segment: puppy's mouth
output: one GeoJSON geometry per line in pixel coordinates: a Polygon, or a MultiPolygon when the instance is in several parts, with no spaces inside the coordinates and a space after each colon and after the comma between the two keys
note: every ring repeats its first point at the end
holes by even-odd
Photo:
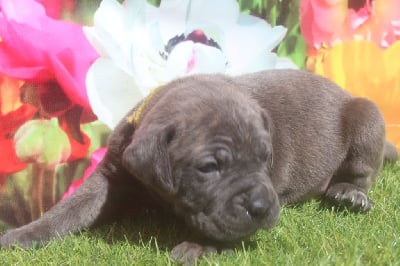
{"type": "Polygon", "coordinates": [[[266,204],[257,200],[250,204],[244,204],[242,197],[238,197],[226,204],[225,203],[223,208],[216,208],[211,210],[199,212],[185,217],[186,223],[198,233],[202,236],[215,241],[224,242],[231,242],[246,239],[259,229],[269,229],[276,223],[279,217],[280,206],[276,196],[274,194],[266,204]]]}

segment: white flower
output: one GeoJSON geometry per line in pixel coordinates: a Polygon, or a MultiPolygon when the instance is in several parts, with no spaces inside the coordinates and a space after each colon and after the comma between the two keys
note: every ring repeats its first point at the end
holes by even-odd
{"type": "Polygon", "coordinates": [[[131,108],[154,88],[175,78],[196,73],[223,73],[234,75],[272,68],[297,68],[290,60],[278,57],[270,51],[279,44],[286,34],[286,30],[283,26],[272,27],[265,21],[256,17],[240,13],[238,3],[234,0],[163,0],[158,8],[149,4],[144,0],[128,0],[122,5],[115,0],[103,0],[94,17],[94,26],[85,28],[86,36],[101,56],[89,69],[86,80],[89,99],[94,112],[102,122],[113,128],[131,108]]]}

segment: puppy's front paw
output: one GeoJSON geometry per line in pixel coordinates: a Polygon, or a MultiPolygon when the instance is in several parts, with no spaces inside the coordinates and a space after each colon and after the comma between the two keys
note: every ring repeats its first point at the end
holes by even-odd
{"type": "Polygon", "coordinates": [[[0,236],[0,247],[3,248],[10,248],[14,246],[17,246],[23,248],[27,248],[32,247],[36,245],[36,238],[34,233],[27,232],[19,229],[14,229],[6,231],[3,235],[0,236]]]}
{"type": "Polygon", "coordinates": [[[192,265],[195,263],[195,259],[201,257],[201,256],[205,256],[213,254],[217,254],[217,250],[215,247],[209,246],[203,246],[199,244],[185,241],[173,248],[173,249],[171,253],[171,259],[182,264],[187,265],[192,265]]]}
{"type": "Polygon", "coordinates": [[[373,205],[369,199],[366,194],[357,187],[352,184],[346,183],[339,183],[333,185],[327,189],[325,196],[332,202],[337,205],[341,207],[345,207],[352,211],[357,212],[365,212],[371,209],[373,205]]]}
{"type": "Polygon", "coordinates": [[[23,226],[19,228],[11,229],[5,232],[0,237],[0,247],[4,248],[8,248],[16,246],[23,248],[28,248],[36,246],[41,246],[50,239],[51,235],[50,226],[47,222],[42,220],[41,222],[33,222],[27,225],[23,226]]]}

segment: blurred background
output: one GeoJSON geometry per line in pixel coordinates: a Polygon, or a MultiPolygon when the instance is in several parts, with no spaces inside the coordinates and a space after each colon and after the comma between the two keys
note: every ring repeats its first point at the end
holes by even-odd
{"type": "MultiPolygon", "coordinates": [[[[41,5],[46,13],[34,17],[24,20],[24,8],[11,11],[8,0],[0,2],[0,51],[0,225],[4,227],[21,225],[37,218],[58,201],[73,192],[83,181],[104,155],[107,136],[112,130],[97,119],[82,95],[76,92],[85,90],[84,79],[87,70],[99,55],[85,42],[81,27],[93,25],[93,17],[100,4],[100,0],[25,0],[41,5]],[[62,44],[51,41],[56,38],[62,38],[62,44]],[[54,56],[52,49],[63,52],[54,56]]],[[[400,149],[400,0],[303,0],[299,1],[281,0],[238,0],[241,13],[250,14],[266,20],[272,27],[282,25],[287,29],[285,37],[272,51],[280,57],[289,59],[299,68],[314,72],[330,79],[355,96],[367,97],[377,103],[381,109],[387,124],[387,137],[400,149]]],[[[155,6],[160,6],[160,1],[147,1],[155,6]]]]}

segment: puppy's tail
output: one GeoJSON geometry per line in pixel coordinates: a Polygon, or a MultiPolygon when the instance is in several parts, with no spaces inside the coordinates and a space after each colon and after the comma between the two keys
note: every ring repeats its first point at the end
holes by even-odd
{"type": "Polygon", "coordinates": [[[398,159],[398,153],[396,148],[393,144],[388,141],[386,141],[384,153],[384,161],[390,163],[395,163],[398,159]]]}

